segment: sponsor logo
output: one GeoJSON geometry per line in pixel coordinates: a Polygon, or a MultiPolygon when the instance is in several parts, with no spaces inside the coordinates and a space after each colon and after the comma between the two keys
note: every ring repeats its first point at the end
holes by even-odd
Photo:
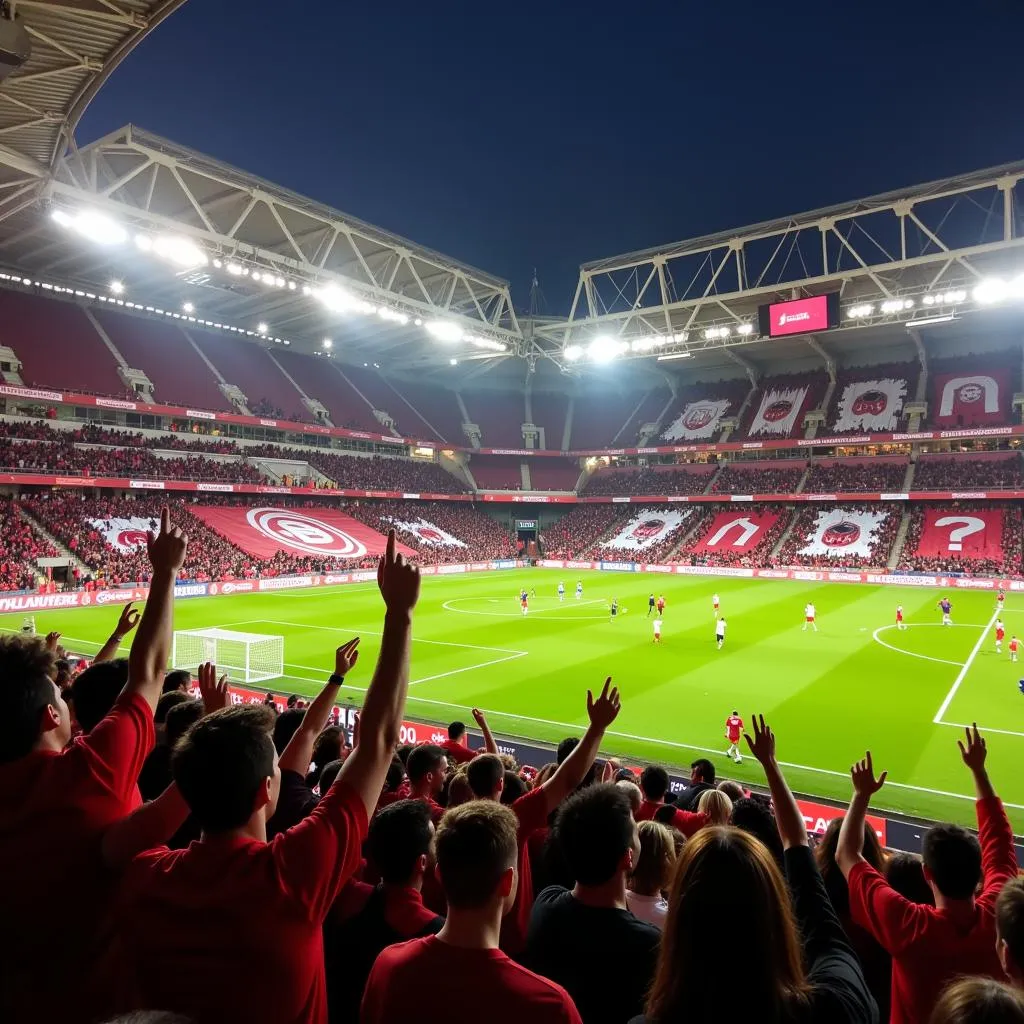
{"type": "Polygon", "coordinates": [[[329,574],[324,576],[323,581],[324,585],[331,585],[342,584],[350,582],[351,577],[350,574],[329,574]]]}
{"type": "Polygon", "coordinates": [[[95,398],[95,405],[101,407],[127,410],[132,411],[138,409],[138,404],[134,402],[102,398],[95,398]]]}
{"type": "Polygon", "coordinates": [[[73,486],[94,485],[96,482],[96,478],[76,477],[56,477],[55,482],[57,486],[73,486]]]}
{"type": "Polygon", "coordinates": [[[421,494],[416,493],[403,493],[402,496],[403,499],[419,499],[421,494]]]}
{"type": "Polygon", "coordinates": [[[493,567],[496,568],[499,566],[493,563],[473,563],[468,566],[469,571],[484,571],[493,567]]]}
{"type": "Polygon", "coordinates": [[[505,569],[516,568],[519,564],[513,560],[499,560],[488,564],[485,568],[500,569],[505,569]]]}
{"type": "Polygon", "coordinates": [[[438,566],[436,570],[438,574],[454,574],[465,573],[468,567],[464,564],[458,565],[446,565],[438,566]]]}
{"type": "Polygon", "coordinates": [[[265,419],[261,418],[259,421],[260,425],[271,427],[278,427],[278,421],[273,419],[265,419]]]}
{"type": "Polygon", "coordinates": [[[287,487],[261,486],[257,488],[257,493],[278,494],[290,494],[292,489],[287,487]]]}
{"type": "MultiPolygon", "coordinates": [[[[941,438],[953,438],[987,436],[1003,436],[1013,434],[1013,427],[994,427],[992,428],[980,428],[956,430],[948,430],[940,431],[938,436],[941,438]]],[[[921,437],[925,435],[917,435],[921,437]]]]}
{"type": "Polygon", "coordinates": [[[763,442],[745,442],[741,445],[743,449],[759,449],[763,447],[763,442]]]}
{"type": "Polygon", "coordinates": [[[636,570],[636,565],[632,562],[607,562],[603,561],[599,563],[599,568],[606,571],[613,571],[632,572],[636,570]]]}
{"type": "Polygon", "coordinates": [[[97,604],[121,604],[128,603],[134,600],[141,600],[145,595],[145,591],[135,591],[128,589],[126,590],[110,590],[100,591],[96,593],[95,598],[97,604]]]}
{"type": "Polygon", "coordinates": [[[791,314],[781,313],[776,324],[780,327],[790,324],[811,320],[810,312],[804,311],[791,314]]]}
{"type": "Polygon", "coordinates": [[[861,537],[861,526],[847,520],[843,520],[828,527],[822,534],[821,539],[823,544],[832,547],[841,547],[855,544],[861,537]]]}
{"type": "Polygon", "coordinates": [[[221,587],[221,592],[226,595],[234,593],[253,592],[256,588],[256,583],[253,581],[242,581],[238,582],[224,582],[221,587]]]}
{"type": "Polygon", "coordinates": [[[971,492],[951,492],[951,499],[982,499],[987,498],[988,494],[984,491],[975,491],[971,492]]]}
{"type": "Polygon", "coordinates": [[[208,589],[207,584],[186,584],[182,585],[176,585],[174,593],[176,598],[182,598],[206,596],[208,589]]]}
{"type": "Polygon", "coordinates": [[[832,494],[817,493],[815,494],[807,494],[803,496],[805,501],[816,501],[825,500],[832,501],[837,500],[837,494],[832,494]]]}
{"type": "Polygon", "coordinates": [[[786,570],[763,569],[757,571],[756,575],[760,578],[777,579],[789,579],[790,573],[786,570]]]}
{"type": "Polygon", "coordinates": [[[903,493],[882,493],[880,496],[881,500],[909,500],[909,494],[903,493]]]}
{"type": "Polygon", "coordinates": [[[824,574],[820,572],[797,570],[792,572],[792,578],[796,580],[807,581],[819,581],[823,579],[824,574]]]}
{"type": "Polygon", "coordinates": [[[258,587],[259,591],[273,590],[292,589],[308,587],[315,585],[314,577],[306,576],[304,577],[283,577],[263,579],[258,581],[258,587]]]}
{"type": "Polygon", "coordinates": [[[0,385],[0,394],[47,401],[61,402],[64,398],[63,393],[44,390],[32,389],[6,385],[0,385]]]}
{"type": "Polygon", "coordinates": [[[613,503],[630,503],[632,499],[629,497],[613,497],[612,500],[613,503]]]}
{"type": "Polygon", "coordinates": [[[501,455],[527,455],[532,453],[530,451],[522,449],[490,449],[490,454],[501,455]]]}
{"type": "Polygon", "coordinates": [[[819,437],[814,439],[812,443],[819,446],[828,446],[836,444],[847,445],[863,443],[869,443],[872,439],[870,435],[850,436],[843,435],[834,437],[819,437]]]}
{"type": "Polygon", "coordinates": [[[643,571],[657,573],[673,573],[673,567],[669,565],[653,564],[648,564],[644,566],[643,571]]]}
{"type": "Polygon", "coordinates": [[[858,573],[850,573],[834,571],[827,572],[827,580],[835,582],[853,582],[857,583],[862,582],[863,578],[862,574],[858,573]]]}
{"type": "Polygon", "coordinates": [[[329,555],[345,558],[359,558],[366,554],[366,546],[342,530],[314,518],[292,510],[265,507],[250,510],[246,517],[248,524],[260,533],[279,544],[291,549],[317,555],[329,555]]]}
{"type": "Polygon", "coordinates": [[[752,578],[758,570],[751,568],[742,568],[707,566],[688,566],[680,565],[675,567],[675,572],[679,574],[705,576],[726,576],[752,578]]]}
{"type": "Polygon", "coordinates": [[[215,413],[207,411],[188,409],[186,409],[186,415],[191,418],[197,418],[209,420],[216,420],[217,417],[215,413]]]}
{"type": "Polygon", "coordinates": [[[361,571],[350,574],[353,582],[363,582],[376,581],[376,571],[361,571]]]}
{"type": "Polygon", "coordinates": [[[129,483],[130,488],[137,489],[164,490],[166,485],[163,481],[145,480],[130,480],[129,483]]]}
{"type": "Polygon", "coordinates": [[[90,596],[86,594],[67,593],[69,594],[47,594],[25,595],[10,597],[0,597],[0,612],[15,612],[77,607],[88,602],[84,599],[90,596]]]}
{"type": "Polygon", "coordinates": [[[670,502],[689,502],[691,497],[687,496],[670,496],[666,499],[670,502]]]}
{"type": "Polygon", "coordinates": [[[751,495],[730,495],[730,502],[753,502],[753,496],[751,495]]]}
{"type": "Polygon", "coordinates": [[[996,585],[996,581],[989,579],[978,579],[967,577],[961,577],[953,580],[954,585],[959,588],[974,589],[994,589],[996,585]]]}
{"type": "Polygon", "coordinates": [[[348,436],[356,438],[369,439],[373,437],[374,435],[365,432],[353,431],[349,431],[348,436]]]}
{"type": "Polygon", "coordinates": [[[230,484],[204,483],[201,482],[197,484],[197,491],[216,492],[220,492],[233,493],[235,488],[230,484]]]}

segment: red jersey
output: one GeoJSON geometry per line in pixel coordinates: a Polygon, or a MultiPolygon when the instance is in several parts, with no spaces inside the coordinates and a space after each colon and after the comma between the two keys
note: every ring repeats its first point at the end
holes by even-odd
{"type": "Polygon", "coordinates": [[[662,801],[652,801],[645,798],[641,802],[639,809],[634,815],[634,819],[638,822],[649,820],[653,820],[656,812],[664,805],[662,801]]]}
{"type": "Polygon", "coordinates": [[[379,955],[370,974],[364,994],[360,1019],[365,1024],[391,1024],[395,1021],[420,1019],[426,1005],[433,1005],[449,1024],[478,1024],[483,1007],[489,1024],[583,1024],[569,993],[560,986],[518,965],[499,949],[469,949],[450,945],[435,935],[387,947],[379,955]]]}
{"type": "Polygon", "coordinates": [[[903,622],[903,613],[901,609],[897,609],[896,614],[896,622],[903,622]]]}
{"type": "Polygon", "coordinates": [[[466,745],[461,742],[451,739],[447,739],[439,745],[446,753],[449,759],[457,764],[465,763],[473,759],[477,754],[466,745]]]}
{"type": "Polygon", "coordinates": [[[657,602],[656,606],[658,611],[663,612],[665,605],[665,600],[660,598],[657,602]]]}
{"type": "Polygon", "coordinates": [[[124,875],[119,904],[120,927],[128,962],[126,973],[138,986],[134,1006],[162,1006],[197,1020],[253,1020],[321,1024],[327,1021],[322,924],[336,897],[360,864],[362,843],[367,833],[367,814],[359,796],[339,779],[306,819],[267,842],[236,836],[211,837],[177,852],[162,848],[138,855],[124,875]]]}
{"type": "Polygon", "coordinates": [[[1012,638],[1009,644],[1009,650],[1012,652],[1016,652],[1018,649],[1019,642],[1016,638],[1012,638]]]}
{"type": "Polygon", "coordinates": [[[939,909],[910,902],[893,890],[883,876],[863,861],[855,865],[848,878],[851,914],[854,922],[867,930],[892,957],[891,1024],[918,1024],[929,1019],[938,996],[947,981],[961,975],[982,975],[1000,979],[1004,976],[995,949],[994,905],[997,895],[1007,880],[1018,873],[1012,830],[999,798],[976,802],[983,864],[983,890],[972,908],[939,909]]]}
{"type": "Polygon", "coordinates": [[[518,887],[513,905],[502,920],[500,943],[503,950],[511,956],[518,956],[525,945],[527,931],[534,898],[531,867],[528,844],[531,834],[548,826],[547,795],[541,787],[530,791],[510,805],[518,820],[518,887]]]}
{"type": "Polygon", "coordinates": [[[153,715],[146,701],[137,695],[120,696],[110,713],[86,736],[77,737],[62,753],[37,751],[0,767],[0,876],[8,881],[0,887],[0,916],[7,934],[18,939],[7,943],[0,961],[0,1019],[11,1022],[38,1020],[45,993],[45,1017],[73,1020],[108,1014],[112,977],[107,970],[113,928],[108,913],[116,891],[116,879],[100,862],[100,841],[105,830],[140,805],[136,781],[154,742],[153,715]],[[53,985],[53,944],[76,952],[62,961],[60,985],[53,985]],[[74,865],[75,896],[70,903],[67,887],[59,882],[74,865]]]}
{"type": "Polygon", "coordinates": [[[726,729],[729,740],[733,743],[739,743],[744,725],[742,718],[738,716],[734,715],[726,719],[726,729]]]}
{"type": "Polygon", "coordinates": [[[1003,627],[998,627],[995,632],[996,640],[1000,643],[1004,638],[1005,632],[1003,627]]]}

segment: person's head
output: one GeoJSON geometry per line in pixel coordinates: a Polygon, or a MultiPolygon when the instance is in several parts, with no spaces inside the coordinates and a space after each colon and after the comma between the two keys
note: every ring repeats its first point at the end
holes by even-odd
{"type": "Polygon", "coordinates": [[[294,708],[289,708],[279,714],[274,721],[272,731],[274,748],[279,756],[283,752],[288,743],[301,726],[305,716],[305,711],[294,708]]]}
{"type": "Polygon", "coordinates": [[[733,803],[730,823],[733,827],[741,829],[761,841],[772,855],[778,865],[783,867],[784,851],[775,819],[768,804],[760,800],[745,797],[733,803]]]}
{"type": "Polygon", "coordinates": [[[449,809],[477,799],[469,783],[465,771],[460,771],[453,775],[449,781],[446,805],[449,809]]]}
{"type": "Polygon", "coordinates": [[[643,793],[639,786],[633,781],[625,780],[621,780],[614,783],[616,787],[626,794],[627,798],[629,799],[631,812],[635,818],[639,811],[643,800],[643,793]]]}
{"type": "Polygon", "coordinates": [[[162,687],[162,694],[166,694],[171,692],[180,691],[187,694],[191,687],[191,674],[188,670],[180,669],[168,671],[165,675],[162,687]]]}
{"type": "Polygon", "coordinates": [[[1024,1024],[1024,992],[990,978],[970,977],[956,980],[946,988],[935,1005],[930,1018],[930,1024],[1024,1024]]]}
{"type": "Polygon", "coordinates": [[[176,744],[185,734],[191,726],[204,715],[204,707],[201,701],[188,698],[184,701],[177,703],[168,710],[165,721],[165,743],[172,751],[176,744]]]}
{"type": "Polygon", "coordinates": [[[1007,882],[998,896],[996,904],[996,919],[997,951],[1005,973],[1018,987],[1024,987],[1024,879],[1018,876],[1007,882]]]}
{"type": "Polygon", "coordinates": [[[543,786],[554,774],[558,766],[555,762],[549,762],[540,768],[534,781],[535,789],[543,786]]]}
{"type": "Polygon", "coordinates": [[[63,691],[70,687],[72,679],[72,669],[71,662],[65,658],[59,658],[55,663],[55,675],[54,680],[59,690],[63,691]]]}
{"type": "Polygon", "coordinates": [[[640,787],[646,799],[652,801],[662,801],[669,788],[669,778],[668,773],[663,767],[655,765],[647,765],[640,775],[640,787]]]}
{"type": "Polygon", "coordinates": [[[409,744],[402,744],[397,747],[395,752],[397,757],[401,760],[404,766],[405,765],[412,750],[413,746],[409,744]]]}
{"type": "Polygon", "coordinates": [[[936,897],[936,904],[940,905],[940,897],[945,900],[971,900],[982,876],[982,863],[980,843],[975,836],[962,827],[946,823],[931,827],[923,836],[922,853],[925,876],[936,897]]]}
{"type": "Polygon", "coordinates": [[[741,784],[733,780],[720,780],[717,784],[716,788],[730,799],[734,804],[739,800],[746,798],[746,792],[741,784]]]}
{"type": "Polygon", "coordinates": [[[500,799],[504,785],[505,775],[505,766],[497,754],[486,753],[477,756],[466,765],[465,774],[470,787],[476,799],[500,799]]]}
{"type": "Polygon", "coordinates": [[[691,783],[704,783],[708,785],[714,785],[715,781],[715,769],[713,763],[709,760],[705,758],[700,758],[691,763],[691,774],[690,779],[691,783]]]}
{"type": "Polygon", "coordinates": [[[344,762],[339,759],[329,762],[325,765],[320,773],[318,784],[321,796],[325,794],[333,785],[344,762]]]}
{"type": "Polygon", "coordinates": [[[581,887],[598,887],[614,881],[617,876],[624,882],[637,864],[640,850],[636,823],[632,815],[628,797],[613,784],[598,784],[578,791],[563,803],[555,819],[553,834],[569,872],[581,887]]]}
{"type": "Polygon", "coordinates": [[[500,802],[510,807],[517,800],[528,792],[528,787],[525,781],[516,772],[504,769],[503,786],[500,797],[500,802]]]}
{"type": "Polygon", "coordinates": [[[71,724],[69,708],[54,681],[56,657],[46,647],[41,638],[15,635],[0,635],[0,764],[10,763],[28,755],[45,736],[50,746],[60,749],[71,739],[71,724]]]}
{"type": "MultiPolygon", "coordinates": [[[[579,744],[579,739],[575,737],[569,737],[561,740],[556,749],[556,761],[559,767],[579,744]]],[[[593,784],[597,777],[597,766],[595,761],[588,770],[578,788],[584,788],[593,784]]]]}
{"type": "Polygon", "coordinates": [[[179,690],[172,690],[162,694],[158,700],[156,709],[154,715],[154,725],[161,725],[165,724],[167,716],[170,710],[177,705],[188,701],[192,699],[185,691],[179,690]]]}
{"type": "Polygon", "coordinates": [[[197,823],[205,833],[214,834],[227,832],[244,826],[258,815],[264,823],[275,811],[280,788],[280,772],[271,733],[274,725],[273,713],[261,705],[242,705],[217,711],[197,721],[176,745],[172,757],[172,774],[197,823]]]}
{"type": "Polygon", "coordinates": [[[436,874],[447,899],[449,914],[466,911],[499,910],[503,915],[512,907],[517,889],[517,858],[518,848],[516,816],[510,809],[492,800],[475,800],[448,810],[439,824],[435,839],[436,874]]]}
{"type": "Polygon", "coordinates": [[[449,724],[447,731],[449,740],[455,742],[462,742],[466,734],[466,724],[460,721],[455,721],[449,724]]]}
{"type": "Polygon", "coordinates": [[[406,771],[411,784],[418,793],[433,796],[440,793],[443,787],[448,765],[446,754],[442,748],[433,744],[420,744],[412,749],[406,764],[406,771]]]}
{"type": "Polygon", "coordinates": [[[725,793],[717,789],[710,789],[703,792],[699,798],[697,808],[698,812],[708,816],[709,824],[716,825],[729,825],[732,809],[732,802],[725,793]]]}
{"type": "Polygon", "coordinates": [[[421,800],[402,800],[383,808],[371,821],[368,834],[369,851],[373,863],[379,871],[383,882],[394,885],[419,887],[430,864],[434,831],[429,807],[421,800]]]}
{"type": "Polygon", "coordinates": [[[336,725],[329,725],[321,731],[314,742],[312,753],[312,760],[319,770],[323,766],[332,761],[340,759],[345,742],[345,733],[343,727],[336,725]]]}
{"type": "Polygon", "coordinates": [[[286,709],[294,709],[298,707],[299,698],[297,694],[292,694],[287,697],[286,702],[286,709]]]}
{"type": "Polygon", "coordinates": [[[71,690],[76,720],[84,733],[89,734],[111,710],[128,680],[128,659],[120,658],[107,662],[95,663],[77,676],[72,684],[71,690]]]}
{"type": "MultiPolygon", "coordinates": [[[[829,823],[815,850],[815,855],[820,872],[834,907],[841,915],[849,912],[849,893],[845,879],[836,861],[836,854],[843,818],[836,818],[829,823]]],[[[885,867],[885,855],[875,831],[869,823],[864,823],[863,856],[870,866],[881,873],[885,867]]]]}
{"type": "Polygon", "coordinates": [[[385,788],[389,791],[393,791],[397,789],[405,779],[405,764],[397,755],[393,755],[385,779],[385,788]]]}
{"type": "Polygon", "coordinates": [[[722,991],[730,991],[730,1005],[735,1016],[772,1020],[792,1018],[805,1006],[809,990],[802,960],[801,942],[783,875],[770,853],[756,838],[737,828],[705,827],[687,841],[678,860],[668,900],[669,904],[656,971],[646,1005],[647,1017],[659,1020],[710,1020],[721,1014],[722,991]],[[729,907],[743,908],[743,929],[737,929],[729,907]],[[744,964],[742,985],[736,985],[735,964],[744,964]]]}
{"type": "Polygon", "coordinates": [[[643,821],[637,825],[640,848],[639,859],[627,881],[628,889],[642,895],[657,895],[668,887],[675,861],[675,847],[672,833],[666,826],[654,821],[643,821]]]}
{"type": "Polygon", "coordinates": [[[933,906],[935,902],[934,894],[926,879],[921,858],[913,854],[897,851],[889,856],[884,867],[884,874],[891,887],[898,893],[911,902],[933,906]]]}

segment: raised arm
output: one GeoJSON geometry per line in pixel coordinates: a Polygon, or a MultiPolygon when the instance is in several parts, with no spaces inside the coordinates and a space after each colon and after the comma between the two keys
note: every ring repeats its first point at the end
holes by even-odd
{"type": "Polygon", "coordinates": [[[336,649],[334,672],[307,710],[300,726],[286,746],[280,757],[279,764],[281,771],[289,770],[304,775],[309,767],[316,738],[325,727],[327,723],[345,677],[357,663],[359,638],[357,637],[336,649]]]}
{"type": "Polygon", "coordinates": [[[498,754],[498,749],[484,714],[479,708],[473,708],[472,714],[483,736],[485,746],[485,750],[489,753],[498,754]]]}
{"type": "Polygon", "coordinates": [[[606,730],[618,715],[621,706],[618,688],[612,686],[612,678],[608,677],[598,698],[595,700],[591,691],[587,690],[587,710],[590,723],[581,741],[542,787],[546,795],[547,810],[550,814],[583,780],[594,762],[606,730]]]}
{"type": "Polygon", "coordinates": [[[407,563],[403,555],[396,553],[396,531],[390,530],[388,536],[387,548],[378,565],[378,584],[386,607],[379,659],[365,699],[360,719],[359,742],[340,770],[335,785],[342,780],[359,793],[368,817],[372,815],[379,798],[395,745],[398,741],[409,681],[409,666],[413,610],[419,597],[420,575],[418,568],[407,563]]]}
{"type": "Polygon", "coordinates": [[[871,797],[881,789],[888,774],[884,771],[876,778],[873,771],[872,755],[869,750],[864,759],[854,764],[851,769],[851,779],[853,786],[853,795],[846,815],[841,826],[836,853],[836,862],[843,874],[847,879],[855,865],[865,861],[863,854],[865,820],[871,797]]]}
{"type": "Polygon", "coordinates": [[[138,694],[146,700],[154,712],[160,695],[172,641],[174,588],[177,572],[184,560],[188,539],[179,528],[171,526],[169,509],[165,507],[162,511],[159,533],[150,533],[147,542],[148,555],[153,568],[149,595],[129,657],[129,676],[125,692],[138,694]]]}
{"type": "Polygon", "coordinates": [[[140,618],[139,612],[134,608],[133,603],[126,604],[120,614],[117,626],[93,660],[93,664],[111,661],[116,657],[121,642],[138,625],[140,618]]]}
{"type": "Polygon", "coordinates": [[[774,733],[766,723],[763,716],[752,716],[753,738],[748,734],[743,734],[752,754],[762,766],[765,773],[775,811],[777,825],[785,851],[800,846],[809,846],[805,822],[801,812],[776,759],[776,743],[774,733]]]}

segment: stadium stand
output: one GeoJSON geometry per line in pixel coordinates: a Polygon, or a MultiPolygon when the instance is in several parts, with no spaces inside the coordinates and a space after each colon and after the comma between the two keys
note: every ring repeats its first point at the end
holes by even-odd
{"type": "Polygon", "coordinates": [[[307,396],[320,402],[328,411],[329,417],[335,426],[378,433],[387,433],[373,416],[372,411],[365,400],[352,386],[333,361],[292,351],[275,351],[274,355],[280,364],[307,396]]]}
{"type": "Polygon", "coordinates": [[[595,505],[576,505],[555,523],[545,528],[541,534],[541,543],[546,557],[560,559],[572,559],[582,557],[584,552],[592,550],[598,541],[624,515],[624,510],[614,505],[595,505]]]}
{"type": "Polygon", "coordinates": [[[714,508],[704,513],[703,518],[695,522],[693,532],[685,545],[675,557],[675,561],[696,565],[742,567],[766,564],[770,553],[792,517],[792,507],[757,503],[744,504],[741,512],[720,512],[714,508]],[[757,528],[755,533],[738,546],[736,542],[742,538],[742,532],[729,524],[743,520],[753,522],[757,528]]]}
{"type": "Polygon", "coordinates": [[[934,506],[915,506],[910,510],[911,520],[898,568],[908,571],[948,573],[961,573],[970,575],[999,574],[1020,575],[1024,566],[1022,547],[1024,543],[1024,524],[1020,507],[993,503],[981,505],[963,501],[952,505],[934,506]],[[997,528],[999,536],[996,542],[972,548],[968,543],[960,553],[936,550],[936,545],[928,543],[927,521],[942,516],[957,517],[972,516],[985,523],[986,530],[997,528]]]}
{"type": "Polygon", "coordinates": [[[325,453],[305,453],[309,463],[342,489],[371,490],[392,490],[448,494],[469,492],[468,485],[435,463],[395,458],[374,458],[325,453]]]}
{"type": "Polygon", "coordinates": [[[806,467],[805,463],[798,461],[797,465],[789,464],[775,464],[764,466],[756,464],[733,463],[725,467],[712,484],[712,492],[724,494],[788,494],[794,492],[806,467]]]}
{"type": "Polygon", "coordinates": [[[624,425],[643,398],[641,393],[604,392],[587,395],[580,394],[572,399],[572,428],[569,446],[571,450],[603,449],[613,445],[620,436],[624,425]]]}
{"type": "Polygon", "coordinates": [[[805,493],[850,492],[899,492],[902,488],[908,464],[905,458],[872,457],[868,458],[817,461],[812,464],[803,488],[805,493]]]}
{"type": "Polygon", "coordinates": [[[568,397],[563,394],[551,392],[534,392],[531,396],[533,422],[545,431],[545,444],[537,446],[552,450],[561,450],[562,446],[569,403],[568,397]]]}
{"type": "Polygon", "coordinates": [[[3,497],[0,501],[0,592],[34,588],[41,569],[34,563],[37,558],[59,557],[59,553],[53,545],[36,535],[30,524],[21,517],[15,505],[9,498],[3,497]]]}
{"type": "Polygon", "coordinates": [[[411,414],[410,410],[381,376],[376,368],[349,364],[343,365],[333,362],[333,367],[345,378],[347,383],[359,396],[361,409],[369,409],[368,416],[362,417],[364,423],[372,424],[358,429],[382,430],[380,424],[372,415],[372,410],[387,413],[395,423],[399,435],[404,432],[403,421],[410,423],[409,434],[413,436],[424,436],[424,428],[411,414]]]}
{"type": "Polygon", "coordinates": [[[836,384],[826,416],[828,434],[895,432],[906,428],[905,405],[915,399],[921,365],[916,360],[898,363],[840,368],[836,376],[836,384]]]}
{"type": "Polygon", "coordinates": [[[588,478],[584,487],[584,493],[588,496],[643,495],[687,495],[704,493],[717,467],[713,464],[698,464],[690,468],[682,469],[673,466],[636,469],[610,467],[599,469],[588,478]]]}
{"type": "Polygon", "coordinates": [[[474,454],[471,458],[469,468],[478,487],[483,490],[489,489],[500,490],[522,490],[521,460],[515,457],[474,454]]]}
{"type": "Polygon", "coordinates": [[[966,490],[982,488],[1003,489],[1020,489],[1024,484],[1024,473],[1020,454],[991,453],[979,455],[975,454],[944,458],[939,456],[921,456],[916,468],[913,483],[914,490],[966,490]]]}
{"type": "MultiPolygon", "coordinates": [[[[400,422],[407,425],[412,436],[445,441],[453,445],[462,445],[467,443],[462,427],[462,416],[454,392],[445,388],[424,384],[412,385],[406,381],[382,376],[382,381],[394,392],[398,401],[391,401],[391,406],[399,410],[397,416],[400,422]],[[407,417],[410,411],[415,418],[410,422],[407,417]]],[[[390,407],[388,411],[395,416],[390,407]]]]}
{"type": "Polygon", "coordinates": [[[809,411],[818,408],[826,392],[828,381],[825,371],[809,371],[800,373],[783,374],[765,378],[759,382],[758,391],[752,398],[743,415],[740,429],[735,436],[761,440],[804,436],[803,417],[809,411]]]}
{"type": "Polygon", "coordinates": [[[520,449],[524,447],[521,425],[526,422],[524,394],[520,391],[508,392],[473,392],[462,391],[461,395],[471,422],[479,426],[481,433],[481,446],[487,448],[507,448],[520,449]]]}
{"type": "Polygon", "coordinates": [[[578,460],[569,458],[543,457],[529,459],[529,470],[533,490],[544,491],[574,491],[581,472],[578,460]]]}
{"type": "Polygon", "coordinates": [[[896,537],[901,517],[899,512],[887,506],[869,505],[844,505],[840,507],[808,508],[799,511],[788,538],[771,564],[782,566],[810,566],[826,568],[884,567],[896,537]],[[822,541],[845,549],[843,554],[831,555],[809,549],[821,546],[822,541]],[[821,524],[827,516],[827,527],[821,524]],[[827,534],[828,530],[834,531],[830,538],[827,534]]]}
{"type": "Polygon", "coordinates": [[[662,411],[670,402],[672,398],[671,391],[665,387],[656,387],[648,391],[623,426],[620,440],[624,443],[633,444],[637,442],[642,428],[645,424],[657,422],[662,411]]]}
{"type": "Polygon", "coordinates": [[[1013,423],[1012,396],[1020,390],[1021,374],[1021,358],[1019,350],[1000,351],[952,356],[930,360],[928,370],[928,406],[927,427],[960,428],[974,426],[999,426],[1013,423]]]}
{"type": "Polygon", "coordinates": [[[667,443],[676,443],[699,440],[705,442],[715,442],[721,433],[720,420],[737,415],[750,388],[749,382],[743,378],[708,383],[704,382],[687,385],[678,390],[673,404],[662,419],[660,441],[667,443]]]}

